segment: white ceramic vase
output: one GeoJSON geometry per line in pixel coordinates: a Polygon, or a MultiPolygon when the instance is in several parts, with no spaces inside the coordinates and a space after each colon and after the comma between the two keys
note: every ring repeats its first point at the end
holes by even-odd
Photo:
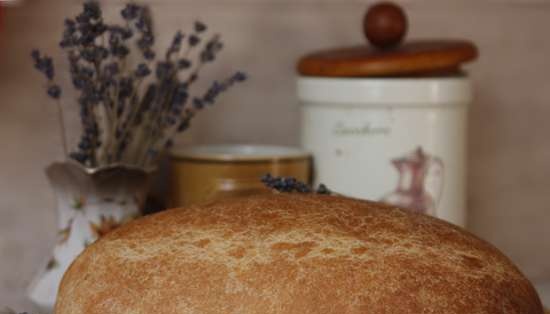
{"type": "Polygon", "coordinates": [[[122,166],[117,166],[94,169],[88,169],[75,162],[70,161],[61,163],[54,163],[47,168],[46,173],[55,192],[57,202],[58,220],[58,237],[52,253],[32,282],[28,290],[28,297],[44,312],[51,313],[54,306],[58,287],[64,273],[76,257],[89,245],[113,229],[127,221],[139,216],[148,190],[150,173],[141,169],[122,166]]]}

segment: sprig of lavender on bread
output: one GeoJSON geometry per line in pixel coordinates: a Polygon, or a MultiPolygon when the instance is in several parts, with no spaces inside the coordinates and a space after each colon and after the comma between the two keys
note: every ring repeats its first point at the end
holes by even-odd
{"type": "Polygon", "coordinates": [[[276,191],[284,193],[307,193],[324,194],[329,195],[334,193],[327,188],[326,184],[321,184],[315,189],[305,183],[300,181],[295,178],[291,177],[279,177],[273,176],[269,173],[261,177],[262,183],[267,187],[276,191]]]}
{"type": "Polygon", "coordinates": [[[117,164],[125,164],[147,168],[155,163],[160,153],[171,147],[175,135],[188,129],[192,119],[199,111],[215,103],[219,95],[237,83],[244,81],[247,77],[243,72],[237,72],[220,81],[214,81],[207,90],[192,96],[191,87],[198,80],[201,69],[215,60],[223,47],[219,34],[209,35],[207,25],[197,21],[189,33],[178,31],[164,54],[158,56],[154,50],[155,39],[151,13],[148,7],[130,3],[121,12],[123,25],[109,24],[104,21],[101,9],[97,1],[88,1],[83,6],[83,11],[74,18],[65,20],[63,35],[60,44],[69,61],[71,83],[77,94],[76,102],[80,108],[80,117],[83,131],[77,148],[69,152],[66,144],[61,99],[63,94],[55,73],[52,58],[36,50],[31,53],[36,69],[45,75],[47,80],[46,89],[49,96],[57,101],[59,112],[63,145],[66,155],[88,167],[96,167],[117,164]]]}

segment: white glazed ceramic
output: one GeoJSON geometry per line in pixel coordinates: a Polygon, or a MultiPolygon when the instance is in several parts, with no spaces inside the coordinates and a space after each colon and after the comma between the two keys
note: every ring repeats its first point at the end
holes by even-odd
{"type": "Polygon", "coordinates": [[[378,79],[356,78],[322,78],[300,77],[297,83],[299,98],[303,104],[302,127],[302,141],[304,148],[313,153],[314,157],[316,183],[324,183],[334,191],[354,197],[383,201],[442,218],[463,227],[466,221],[465,186],[467,109],[472,97],[470,80],[466,77],[430,78],[382,78],[378,79]]]}
{"type": "Polygon", "coordinates": [[[110,231],[123,223],[140,215],[140,210],[145,200],[149,184],[149,172],[137,168],[121,166],[116,166],[93,169],[84,168],[80,164],[71,161],[55,163],[47,168],[46,173],[55,192],[57,201],[58,225],[58,239],[50,256],[31,284],[28,290],[28,296],[44,313],[51,313],[55,303],[58,287],[64,273],[73,261],[85,248],[110,231]]]}

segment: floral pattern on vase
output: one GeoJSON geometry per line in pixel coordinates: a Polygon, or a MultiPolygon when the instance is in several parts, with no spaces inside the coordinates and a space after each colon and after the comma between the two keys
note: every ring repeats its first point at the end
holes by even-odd
{"type": "Polygon", "coordinates": [[[150,172],[137,168],[122,166],[116,166],[94,169],[88,169],[75,162],[70,161],[62,163],[55,163],[47,168],[46,173],[56,195],[58,216],[58,227],[57,240],[53,249],[53,253],[29,287],[28,296],[34,303],[47,312],[52,310],[54,305],[58,287],[64,273],[76,257],[89,245],[112,230],[124,223],[139,216],[149,187],[150,172]]]}

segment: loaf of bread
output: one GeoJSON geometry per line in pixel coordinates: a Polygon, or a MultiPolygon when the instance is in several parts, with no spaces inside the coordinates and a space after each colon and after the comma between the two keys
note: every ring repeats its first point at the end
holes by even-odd
{"type": "Polygon", "coordinates": [[[182,209],[171,210],[132,222],[112,232],[85,250],[72,265],[62,281],[55,310],[56,314],[353,314],[421,314],[543,314],[541,303],[532,285],[505,256],[492,246],[461,229],[434,218],[375,203],[331,196],[283,194],[234,199],[182,209]]]}

